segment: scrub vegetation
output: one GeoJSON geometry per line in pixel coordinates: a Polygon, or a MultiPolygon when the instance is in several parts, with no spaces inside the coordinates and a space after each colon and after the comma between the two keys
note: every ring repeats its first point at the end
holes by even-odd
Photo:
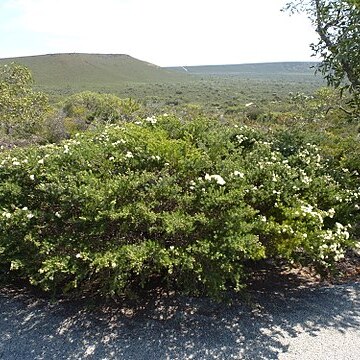
{"type": "Polygon", "coordinates": [[[308,64],[268,65],[265,71],[230,69],[187,69],[188,74],[156,68],[163,78],[142,80],[141,76],[126,83],[111,86],[95,81],[88,86],[82,82],[71,88],[43,83],[33,84],[31,73],[24,66],[10,63],[0,67],[0,112],[1,126],[0,179],[0,272],[3,276],[23,279],[47,291],[76,293],[86,291],[107,296],[130,295],[154,284],[185,293],[220,298],[229,290],[240,291],[255,264],[264,259],[293,266],[308,266],[324,277],[336,272],[337,264],[358,251],[360,235],[360,158],[359,125],[357,115],[342,111],[348,99],[338,91],[324,86],[321,79],[309,74],[308,64]]]}

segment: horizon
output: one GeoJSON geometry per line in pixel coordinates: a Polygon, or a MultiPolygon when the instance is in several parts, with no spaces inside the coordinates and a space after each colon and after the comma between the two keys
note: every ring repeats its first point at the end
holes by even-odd
{"type": "Polygon", "coordinates": [[[317,41],[317,34],[310,22],[304,14],[291,15],[281,11],[288,0],[254,0],[250,2],[243,0],[199,0],[195,2],[191,0],[173,1],[170,6],[167,0],[154,0],[150,2],[142,0],[65,0],[61,2],[53,0],[0,0],[0,58],[9,58],[61,53],[131,54],[130,56],[162,67],[187,66],[282,62],[313,62],[310,44],[317,41]]]}
{"type": "Polygon", "coordinates": [[[59,53],[51,53],[20,56],[8,57],[1,57],[0,60],[14,59],[23,58],[32,58],[46,56],[69,55],[94,55],[117,56],[127,56],[132,58],[138,60],[157,66],[161,68],[166,68],[189,67],[196,67],[217,66],[221,66],[244,65],[253,65],[270,64],[293,63],[313,63],[315,64],[319,62],[315,60],[299,61],[300,60],[282,61],[249,62],[243,63],[226,63],[210,64],[212,63],[193,65],[181,64],[169,66],[159,66],[161,65],[151,63],[145,59],[139,59],[129,54],[117,53],[104,53],[96,52],[92,53],[84,52],[61,52],[59,53]]]}

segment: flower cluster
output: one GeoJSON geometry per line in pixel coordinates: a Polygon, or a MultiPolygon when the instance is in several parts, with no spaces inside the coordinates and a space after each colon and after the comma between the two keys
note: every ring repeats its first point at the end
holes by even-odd
{"type": "Polygon", "coordinates": [[[204,178],[205,180],[210,181],[215,180],[215,182],[219,185],[225,185],[226,182],[225,181],[221,176],[216,174],[212,175],[206,174],[204,178]]]}
{"type": "Polygon", "coordinates": [[[157,119],[153,116],[149,117],[148,116],[145,120],[146,122],[151,124],[154,125],[157,123],[157,119]]]}

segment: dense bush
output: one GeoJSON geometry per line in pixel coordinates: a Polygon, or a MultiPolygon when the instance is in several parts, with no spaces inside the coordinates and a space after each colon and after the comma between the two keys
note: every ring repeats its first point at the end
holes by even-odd
{"type": "Polygon", "coordinates": [[[66,98],[61,102],[56,104],[48,113],[43,122],[43,126],[39,131],[40,136],[46,141],[53,143],[59,142],[60,140],[67,139],[72,135],[80,131],[84,131],[91,127],[101,124],[109,124],[116,123],[120,121],[133,121],[140,115],[141,109],[141,105],[136,101],[130,98],[122,99],[112,94],[104,94],[87,91],[74,94],[66,98]]]}
{"type": "Polygon", "coordinates": [[[201,118],[190,122],[165,115],[146,119],[141,122],[106,126],[90,132],[82,133],[60,144],[8,151],[0,154],[0,266],[46,289],[69,289],[86,286],[107,295],[118,294],[160,278],[166,286],[192,293],[202,293],[217,296],[227,289],[238,289],[242,286],[248,260],[271,258],[314,265],[319,271],[326,271],[343,257],[346,249],[356,245],[351,235],[351,226],[358,211],[356,207],[360,195],[356,187],[342,188],[317,147],[300,141],[291,147],[286,136],[271,139],[259,131],[251,128],[221,124],[201,118]]]}
{"type": "Polygon", "coordinates": [[[46,114],[48,107],[48,102],[47,97],[44,93],[36,92],[32,89],[33,81],[31,73],[28,69],[15,63],[0,65],[0,134],[5,134],[7,138],[11,137],[29,137],[38,131],[46,114]]]}
{"type": "Polygon", "coordinates": [[[95,122],[106,123],[113,123],[119,120],[129,120],[134,113],[140,109],[139,103],[131,99],[121,99],[112,94],[103,94],[87,91],[75,94],[67,98],[64,103],[63,110],[66,116],[70,118],[80,119],[84,121],[88,124],[95,122]]]}

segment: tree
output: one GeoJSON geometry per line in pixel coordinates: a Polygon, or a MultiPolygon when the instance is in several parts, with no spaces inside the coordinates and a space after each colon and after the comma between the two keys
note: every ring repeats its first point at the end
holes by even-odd
{"type": "Polygon", "coordinates": [[[342,90],[348,90],[351,95],[352,100],[350,103],[358,113],[360,109],[360,0],[296,0],[286,4],[285,9],[293,12],[303,12],[307,14],[315,28],[319,38],[318,43],[310,45],[315,55],[319,55],[322,60],[317,70],[322,73],[329,85],[342,90]]]}
{"type": "Polygon", "coordinates": [[[10,64],[0,65],[0,125],[2,130],[8,135],[20,134],[24,135],[33,133],[40,124],[46,112],[48,105],[48,101],[46,95],[42,93],[33,91],[32,87],[33,81],[30,70],[23,66],[13,63],[10,64]]]}

